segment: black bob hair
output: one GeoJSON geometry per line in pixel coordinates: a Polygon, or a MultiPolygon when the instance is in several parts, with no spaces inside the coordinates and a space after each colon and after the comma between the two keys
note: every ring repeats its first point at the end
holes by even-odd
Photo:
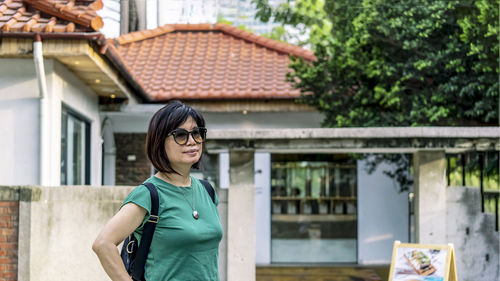
{"type": "MultiPolygon", "coordinates": [[[[146,138],[146,153],[149,160],[157,171],[167,173],[179,173],[173,169],[168,159],[165,149],[165,140],[170,132],[176,129],[186,121],[188,117],[192,117],[196,123],[198,127],[205,127],[205,121],[202,115],[191,107],[177,100],[175,100],[170,102],[156,112],[153,116],[150,122],[146,138]]],[[[191,168],[200,169],[201,156],[199,160],[191,168]]]]}

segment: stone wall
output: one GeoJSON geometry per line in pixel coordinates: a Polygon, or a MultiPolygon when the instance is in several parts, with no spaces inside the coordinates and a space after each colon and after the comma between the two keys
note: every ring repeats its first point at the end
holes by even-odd
{"type": "Polygon", "coordinates": [[[151,165],[145,153],[145,144],[146,134],[118,133],[114,135],[116,150],[116,172],[115,185],[123,185],[136,186],[143,182],[146,179],[151,176],[151,165]]]}

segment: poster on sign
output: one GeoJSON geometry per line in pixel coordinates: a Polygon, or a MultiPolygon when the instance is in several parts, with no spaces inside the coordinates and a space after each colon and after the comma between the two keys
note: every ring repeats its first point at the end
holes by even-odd
{"type": "Polygon", "coordinates": [[[393,254],[389,278],[390,281],[457,281],[453,245],[435,245],[413,244],[404,244],[397,241],[394,244],[393,254]]]}

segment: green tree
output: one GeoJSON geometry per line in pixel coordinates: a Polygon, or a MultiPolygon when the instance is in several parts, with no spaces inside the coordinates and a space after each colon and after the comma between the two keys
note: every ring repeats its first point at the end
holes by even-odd
{"type": "MultiPolygon", "coordinates": [[[[257,16],[263,21],[273,19],[285,25],[298,26],[322,32],[311,32],[308,41],[318,60],[309,63],[294,57],[288,78],[303,94],[300,101],[316,107],[325,117],[323,126],[330,127],[406,126],[433,125],[494,125],[499,123],[499,10],[500,0],[296,0],[294,5],[288,2],[273,9],[266,0],[253,0],[259,10],[257,16]],[[301,7],[315,7],[309,11],[301,7]]],[[[377,155],[368,162],[371,172],[382,162],[395,163],[399,168],[389,175],[398,180],[403,191],[413,184],[408,172],[411,165],[411,155],[377,155]]]]}
{"type": "Polygon", "coordinates": [[[271,34],[265,35],[276,40],[291,42],[300,46],[309,45],[320,44],[325,40],[330,37],[331,23],[324,8],[324,1],[320,0],[297,0],[284,2],[274,7],[270,6],[267,0],[252,0],[257,9],[256,17],[264,22],[273,21],[282,24],[272,29],[271,34]]]}
{"type": "Polygon", "coordinates": [[[301,101],[314,106],[325,115],[324,125],[329,127],[446,125],[489,125],[498,124],[499,98],[499,26],[498,21],[500,0],[334,0],[296,0],[294,5],[287,3],[274,9],[264,0],[254,0],[259,10],[257,16],[263,21],[273,19],[281,23],[296,26],[303,25],[311,30],[308,42],[317,57],[317,61],[307,62],[294,57],[288,79],[303,93],[301,101]],[[321,7],[324,12],[307,12],[303,7],[321,7]],[[330,30],[329,37],[312,30],[321,30],[326,26],[330,30]]]}

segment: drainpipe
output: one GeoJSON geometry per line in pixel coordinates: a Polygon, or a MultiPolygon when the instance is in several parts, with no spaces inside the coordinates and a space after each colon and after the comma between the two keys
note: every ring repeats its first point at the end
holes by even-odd
{"type": "Polygon", "coordinates": [[[47,92],[47,87],[44,66],[43,60],[41,36],[37,33],[34,38],[33,49],[33,55],[39,90],[39,100],[40,98],[39,107],[40,136],[39,173],[39,184],[42,186],[49,186],[49,168],[50,164],[49,159],[49,128],[49,102],[47,92]]]}

